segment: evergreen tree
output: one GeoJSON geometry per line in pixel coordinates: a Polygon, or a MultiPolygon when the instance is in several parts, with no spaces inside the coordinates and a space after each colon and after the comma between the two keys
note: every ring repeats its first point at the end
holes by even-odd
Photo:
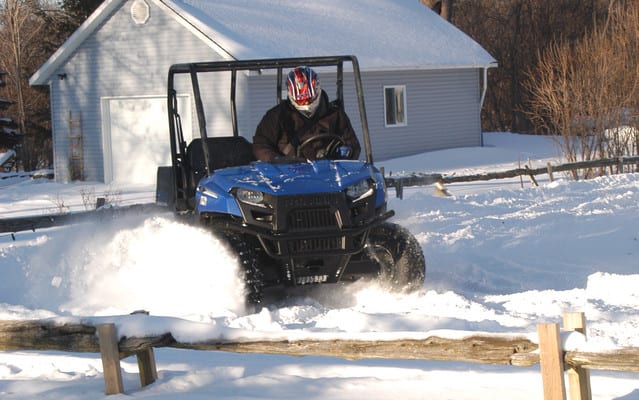
{"type": "MultiPolygon", "coordinates": [[[[17,125],[11,118],[6,117],[0,112],[0,152],[4,152],[7,150],[13,150],[20,143],[20,136],[17,130],[16,131],[17,125]]],[[[0,111],[3,111],[5,110],[13,104],[13,102],[3,98],[0,95],[0,111]]],[[[6,72],[0,71],[0,88],[4,88],[5,83],[2,79],[6,72]]]]}
{"type": "Polygon", "coordinates": [[[63,0],[61,3],[61,7],[67,17],[64,23],[60,26],[60,30],[70,35],[80,25],[102,4],[104,0],[63,0]]]}

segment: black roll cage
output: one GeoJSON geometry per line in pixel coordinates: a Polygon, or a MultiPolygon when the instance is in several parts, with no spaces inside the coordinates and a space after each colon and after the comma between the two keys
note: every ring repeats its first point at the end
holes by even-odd
{"type": "MultiPolygon", "coordinates": [[[[278,104],[281,100],[283,69],[289,69],[303,65],[312,67],[329,66],[337,66],[337,102],[343,110],[343,71],[345,62],[351,62],[359,111],[367,163],[373,163],[372,149],[365,107],[362,83],[358,60],[354,55],[341,55],[343,56],[309,57],[266,59],[202,62],[174,64],[170,68],[168,74],[168,90],[167,101],[172,160],[173,168],[178,167],[186,152],[187,144],[184,139],[180,116],[178,112],[177,93],[174,87],[174,79],[176,74],[190,74],[199,128],[200,137],[205,141],[207,137],[206,122],[197,73],[231,71],[230,106],[232,120],[233,136],[238,137],[236,99],[237,71],[262,70],[277,70],[276,100],[278,104]]],[[[209,152],[207,146],[202,146],[206,169],[206,174],[210,176],[209,164],[209,152]]]]}

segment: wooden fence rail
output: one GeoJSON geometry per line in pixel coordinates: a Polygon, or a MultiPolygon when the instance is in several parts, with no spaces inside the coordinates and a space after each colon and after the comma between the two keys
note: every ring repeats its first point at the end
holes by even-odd
{"type": "MultiPolygon", "coordinates": [[[[196,343],[181,343],[176,341],[170,332],[150,337],[120,337],[113,323],[102,323],[95,325],[75,323],[60,323],[52,320],[10,321],[0,321],[0,351],[13,350],[52,350],[76,352],[98,352],[102,355],[106,394],[123,393],[120,365],[121,358],[133,355],[137,357],[142,387],[158,379],[153,348],[159,347],[264,354],[277,354],[299,356],[324,356],[348,359],[370,359],[374,358],[443,361],[453,361],[520,366],[532,366],[540,363],[544,387],[544,398],[565,400],[564,369],[568,372],[571,399],[587,400],[591,398],[588,370],[602,370],[639,372],[639,348],[627,348],[601,353],[562,350],[558,324],[538,324],[539,344],[532,342],[527,335],[498,333],[466,332],[457,339],[433,336],[422,339],[378,340],[332,339],[287,340],[271,341],[267,340],[233,341],[220,338],[196,343]]],[[[564,315],[564,330],[585,331],[585,320],[582,313],[564,315]]]]}
{"type": "Polygon", "coordinates": [[[107,207],[94,210],[66,213],[62,213],[43,215],[37,215],[22,217],[0,219],[0,233],[13,233],[23,231],[32,231],[58,226],[74,224],[92,221],[100,221],[117,218],[129,215],[151,214],[170,211],[166,208],[152,203],[146,204],[137,204],[115,207],[107,207]]]}
{"type": "Polygon", "coordinates": [[[639,164],[639,156],[623,156],[625,157],[610,158],[553,165],[549,163],[545,167],[533,168],[526,166],[505,171],[455,176],[448,176],[437,173],[429,174],[413,173],[409,175],[389,176],[385,179],[387,187],[391,187],[395,188],[397,197],[403,198],[403,188],[414,186],[425,186],[435,184],[445,185],[446,184],[511,178],[523,176],[527,176],[536,184],[534,177],[538,175],[548,174],[552,178],[554,172],[562,172],[605,167],[616,166],[620,168],[626,165],[632,165],[639,164]]]}

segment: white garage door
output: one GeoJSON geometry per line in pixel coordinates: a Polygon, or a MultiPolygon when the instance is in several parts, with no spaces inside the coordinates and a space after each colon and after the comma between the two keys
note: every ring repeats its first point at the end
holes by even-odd
{"type": "MultiPolygon", "coordinates": [[[[104,160],[105,182],[144,184],[155,184],[157,167],[161,165],[171,165],[166,96],[152,97],[102,98],[104,160]]],[[[190,102],[188,96],[179,96],[179,110],[187,142],[190,141],[191,121],[190,102]]]]}

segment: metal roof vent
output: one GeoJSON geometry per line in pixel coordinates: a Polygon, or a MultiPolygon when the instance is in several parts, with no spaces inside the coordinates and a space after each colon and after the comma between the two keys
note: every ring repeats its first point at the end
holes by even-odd
{"type": "Polygon", "coordinates": [[[150,16],[150,8],[145,0],[134,0],[131,6],[130,13],[131,11],[131,16],[134,22],[139,25],[145,24],[148,20],[150,16]]]}

